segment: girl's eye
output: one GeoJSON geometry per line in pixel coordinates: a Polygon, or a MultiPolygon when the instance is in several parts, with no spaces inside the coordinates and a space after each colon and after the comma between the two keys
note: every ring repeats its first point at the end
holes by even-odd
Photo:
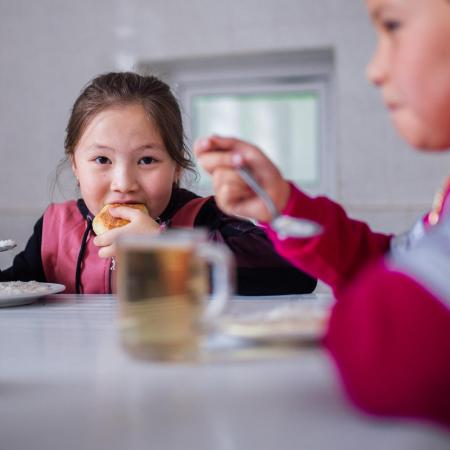
{"type": "Polygon", "coordinates": [[[95,158],[95,162],[101,165],[106,164],[107,164],[111,163],[109,159],[109,158],[103,156],[99,156],[95,158]]]}
{"type": "Polygon", "coordinates": [[[149,165],[155,162],[156,162],[155,158],[154,158],[150,156],[146,156],[146,157],[141,158],[138,163],[138,164],[143,165],[149,165]]]}
{"type": "Polygon", "coordinates": [[[383,22],[383,27],[386,31],[390,32],[394,32],[398,30],[400,27],[400,22],[395,20],[387,20],[383,22]]]}

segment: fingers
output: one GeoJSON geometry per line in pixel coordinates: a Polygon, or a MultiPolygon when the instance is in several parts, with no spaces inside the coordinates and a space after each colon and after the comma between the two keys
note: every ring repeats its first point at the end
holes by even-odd
{"type": "Polygon", "coordinates": [[[125,234],[154,234],[159,232],[160,226],[151,216],[139,210],[125,206],[119,206],[117,207],[111,207],[109,211],[113,217],[121,218],[129,221],[128,224],[112,229],[94,238],[94,245],[100,247],[98,255],[103,258],[115,256],[115,249],[114,244],[120,235],[125,234]]]}
{"type": "Polygon", "coordinates": [[[125,205],[123,206],[117,206],[109,208],[109,212],[113,217],[120,218],[131,221],[136,220],[143,215],[148,215],[143,212],[135,208],[128,207],[125,205]]]}
{"type": "Polygon", "coordinates": [[[233,162],[233,153],[222,153],[224,152],[214,150],[210,152],[197,156],[198,161],[204,170],[211,174],[219,168],[233,168],[236,166],[233,162]]]}
{"type": "Polygon", "coordinates": [[[264,221],[270,220],[270,213],[266,206],[234,169],[217,169],[213,175],[213,185],[215,194],[215,198],[218,205],[223,211],[229,214],[264,221]]]}
{"type": "Polygon", "coordinates": [[[254,162],[261,157],[262,153],[258,148],[251,144],[234,138],[228,138],[216,136],[199,139],[194,144],[194,152],[198,160],[204,169],[210,173],[220,167],[229,167],[229,168],[242,166],[254,162]]]}
{"type": "Polygon", "coordinates": [[[262,178],[271,177],[280,177],[281,175],[276,167],[268,157],[257,147],[249,143],[233,138],[214,136],[200,139],[195,142],[194,147],[194,151],[200,164],[205,170],[211,174],[216,170],[220,168],[234,168],[244,166],[248,168],[254,173],[258,173],[262,178]]]}
{"type": "Polygon", "coordinates": [[[153,233],[159,229],[159,224],[147,213],[137,209],[128,207],[126,205],[110,208],[111,215],[115,217],[124,219],[129,221],[129,224],[125,225],[127,232],[138,233],[153,233]]]}
{"type": "Polygon", "coordinates": [[[114,244],[118,236],[119,232],[119,227],[108,231],[101,235],[95,237],[93,243],[98,247],[100,247],[98,253],[99,257],[103,258],[107,258],[112,257],[116,255],[116,250],[114,244]]]}
{"type": "Polygon", "coordinates": [[[200,156],[205,153],[213,151],[229,152],[234,151],[239,152],[245,149],[246,147],[252,145],[245,142],[235,138],[229,137],[224,137],[213,135],[208,137],[197,139],[194,145],[194,151],[197,156],[200,156]]]}
{"type": "Polygon", "coordinates": [[[116,252],[115,245],[113,244],[105,247],[101,247],[98,252],[99,257],[102,258],[110,258],[116,256],[116,252]]]}
{"type": "Polygon", "coordinates": [[[119,235],[120,235],[121,231],[120,231],[122,227],[118,228],[117,228],[107,231],[100,235],[95,237],[93,241],[94,245],[98,246],[99,247],[104,247],[112,245],[116,240],[119,235]]]}
{"type": "Polygon", "coordinates": [[[216,200],[219,207],[229,214],[240,215],[263,221],[270,219],[270,215],[265,205],[246,184],[235,169],[244,166],[250,170],[258,182],[268,193],[278,208],[286,204],[289,191],[289,185],[283,178],[279,170],[265,154],[257,147],[251,144],[235,138],[215,136],[210,136],[196,141],[194,145],[194,151],[201,166],[212,175],[216,200]]]}
{"type": "Polygon", "coordinates": [[[219,169],[214,172],[212,179],[216,200],[220,207],[225,211],[232,214],[237,213],[234,209],[242,199],[254,196],[253,192],[236,172],[232,169],[219,169]]]}

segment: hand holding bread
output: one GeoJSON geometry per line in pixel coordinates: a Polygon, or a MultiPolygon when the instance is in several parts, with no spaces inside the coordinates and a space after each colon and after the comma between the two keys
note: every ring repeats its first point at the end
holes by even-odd
{"type": "Polygon", "coordinates": [[[119,217],[115,217],[111,215],[109,211],[111,207],[119,207],[124,206],[140,210],[148,215],[148,211],[145,205],[141,203],[129,204],[112,203],[110,204],[106,204],[94,218],[92,224],[93,230],[97,235],[101,235],[106,232],[114,228],[120,227],[130,223],[130,221],[119,217]]]}
{"type": "Polygon", "coordinates": [[[111,203],[104,206],[94,218],[92,225],[94,231],[97,235],[94,240],[94,244],[100,248],[98,254],[102,258],[112,257],[115,256],[115,248],[114,244],[119,235],[125,233],[152,234],[159,232],[159,225],[150,215],[145,205],[140,203],[132,204],[111,203]],[[110,211],[111,207],[115,210],[110,211]]]}

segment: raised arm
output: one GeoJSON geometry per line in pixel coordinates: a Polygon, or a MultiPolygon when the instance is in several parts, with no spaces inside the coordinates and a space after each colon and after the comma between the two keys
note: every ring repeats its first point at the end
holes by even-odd
{"type": "Polygon", "coordinates": [[[372,260],[381,256],[389,249],[390,236],[372,232],[367,224],[349,218],[341,206],[325,197],[312,198],[298,190],[295,186],[291,184],[291,195],[283,213],[291,216],[305,218],[315,221],[323,226],[323,232],[316,237],[300,239],[281,239],[268,227],[268,233],[276,248],[279,253],[298,267],[323,281],[332,287],[335,292],[352,279],[363,266],[372,260]]]}
{"type": "Polygon", "coordinates": [[[427,418],[450,426],[450,358],[450,257],[448,251],[450,244],[450,219],[446,225],[428,235],[414,248],[400,256],[385,258],[367,266],[349,286],[338,293],[338,299],[333,312],[326,342],[335,359],[345,387],[353,400],[366,411],[377,414],[427,418]]]}
{"type": "Polygon", "coordinates": [[[311,199],[283,178],[278,169],[257,147],[236,139],[213,136],[195,143],[195,151],[201,165],[212,175],[217,203],[223,210],[230,214],[245,216],[266,224],[268,234],[273,241],[278,252],[293,264],[309,274],[322,280],[336,290],[353,276],[368,261],[385,253],[389,246],[390,237],[372,232],[366,224],[348,218],[343,209],[335,203],[325,198],[311,199]],[[250,170],[271,197],[278,210],[295,217],[310,219],[321,224],[324,229],[322,234],[313,238],[292,239],[280,240],[270,227],[269,223],[271,216],[265,205],[246,184],[235,170],[239,166],[245,166],[250,170]]]}

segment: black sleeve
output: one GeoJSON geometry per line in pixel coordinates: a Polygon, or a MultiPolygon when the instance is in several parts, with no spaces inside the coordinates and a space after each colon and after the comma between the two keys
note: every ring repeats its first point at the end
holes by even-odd
{"type": "Polygon", "coordinates": [[[41,254],[42,231],[43,225],[43,217],[41,217],[34,226],[34,231],[27,244],[25,249],[15,256],[12,267],[0,272],[0,281],[29,281],[34,280],[42,282],[46,281],[42,263],[41,254]]]}
{"type": "Polygon", "coordinates": [[[277,253],[263,229],[246,220],[242,220],[226,215],[218,209],[213,198],[203,206],[198,214],[194,225],[208,227],[210,239],[216,241],[225,243],[232,251],[235,257],[237,268],[237,294],[242,295],[277,295],[310,293],[316,288],[317,280],[311,277],[290,264],[277,253]]]}

